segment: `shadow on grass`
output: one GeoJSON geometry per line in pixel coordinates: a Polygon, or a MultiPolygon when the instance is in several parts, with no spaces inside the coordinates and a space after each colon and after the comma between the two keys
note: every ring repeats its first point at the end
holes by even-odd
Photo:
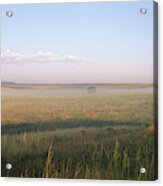
{"type": "MultiPolygon", "coordinates": [[[[67,129],[72,128],[83,127],[87,128],[94,127],[98,128],[105,127],[123,126],[130,127],[137,127],[141,125],[142,127],[142,123],[134,121],[125,121],[125,122],[98,120],[84,120],[80,119],[82,120],[60,120],[52,122],[40,123],[24,123],[18,124],[2,125],[1,129],[1,133],[4,134],[17,134],[25,132],[30,132],[45,131],[49,131],[59,129],[67,129]]],[[[143,126],[147,125],[145,124],[147,123],[143,123],[143,126]]]]}

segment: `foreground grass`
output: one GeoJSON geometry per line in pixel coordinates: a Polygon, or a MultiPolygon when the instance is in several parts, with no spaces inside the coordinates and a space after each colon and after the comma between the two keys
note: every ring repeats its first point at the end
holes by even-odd
{"type": "Polygon", "coordinates": [[[153,99],[152,94],[134,95],[82,95],[40,95],[4,96],[2,102],[2,176],[31,177],[41,177],[74,178],[107,179],[124,179],[147,180],[155,180],[154,170],[155,166],[154,158],[154,130],[151,126],[154,124],[153,113],[153,99]],[[11,171],[6,171],[5,165],[9,162],[14,166],[11,171]],[[145,167],[147,171],[144,175],[140,175],[139,171],[141,167],[145,167]]]}
{"type": "Polygon", "coordinates": [[[145,128],[141,129],[135,128],[130,129],[125,127],[123,129],[115,128],[103,128],[99,129],[93,128],[86,129],[80,128],[71,130],[69,129],[48,132],[28,133],[24,133],[17,135],[10,135],[12,136],[4,135],[2,137],[2,176],[31,177],[47,177],[70,178],[120,179],[127,179],[154,180],[154,155],[153,132],[149,131],[145,128]],[[6,162],[12,162],[13,167],[11,171],[6,171],[5,166],[6,162]],[[140,175],[139,171],[141,167],[145,167],[147,171],[145,175],[140,175]]]}

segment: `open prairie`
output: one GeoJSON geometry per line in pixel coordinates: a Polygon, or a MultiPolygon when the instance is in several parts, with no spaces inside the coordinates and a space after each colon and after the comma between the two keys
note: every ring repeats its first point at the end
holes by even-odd
{"type": "Polygon", "coordinates": [[[152,85],[70,85],[65,87],[65,85],[13,85],[9,87],[2,85],[2,176],[31,177],[46,177],[69,178],[122,179],[149,180],[154,180],[154,135],[153,90],[152,85]],[[12,169],[7,171],[4,165],[9,162],[13,165],[12,169]],[[144,175],[139,173],[140,167],[145,167],[147,171],[144,175]]]}
{"type": "Polygon", "coordinates": [[[35,4],[24,5],[14,4],[7,4],[2,7],[2,20],[1,59],[1,124],[1,151],[1,172],[3,177],[61,178],[80,179],[133,180],[157,180],[157,114],[157,66],[157,3],[148,2],[112,2],[35,4]],[[145,168],[145,172],[141,173],[142,168],[145,168]]]}

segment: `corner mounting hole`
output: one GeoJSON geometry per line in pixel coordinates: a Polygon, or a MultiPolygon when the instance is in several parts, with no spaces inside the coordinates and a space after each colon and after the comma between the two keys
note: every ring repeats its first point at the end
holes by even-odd
{"type": "Polygon", "coordinates": [[[140,173],[143,174],[147,171],[146,170],[145,168],[140,168],[140,173]]]}
{"type": "Polygon", "coordinates": [[[7,165],[6,163],[6,169],[9,170],[12,168],[12,164],[8,163],[7,165]]]}

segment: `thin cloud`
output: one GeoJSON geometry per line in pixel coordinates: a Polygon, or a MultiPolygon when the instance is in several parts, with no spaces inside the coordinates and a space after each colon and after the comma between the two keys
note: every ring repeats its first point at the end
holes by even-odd
{"type": "Polygon", "coordinates": [[[70,62],[81,62],[86,61],[86,59],[82,57],[77,56],[68,54],[63,54],[52,52],[45,52],[27,53],[21,53],[9,50],[8,50],[1,52],[1,59],[2,63],[8,63],[6,64],[15,63],[28,63],[32,62],[39,63],[47,63],[70,62]]]}

